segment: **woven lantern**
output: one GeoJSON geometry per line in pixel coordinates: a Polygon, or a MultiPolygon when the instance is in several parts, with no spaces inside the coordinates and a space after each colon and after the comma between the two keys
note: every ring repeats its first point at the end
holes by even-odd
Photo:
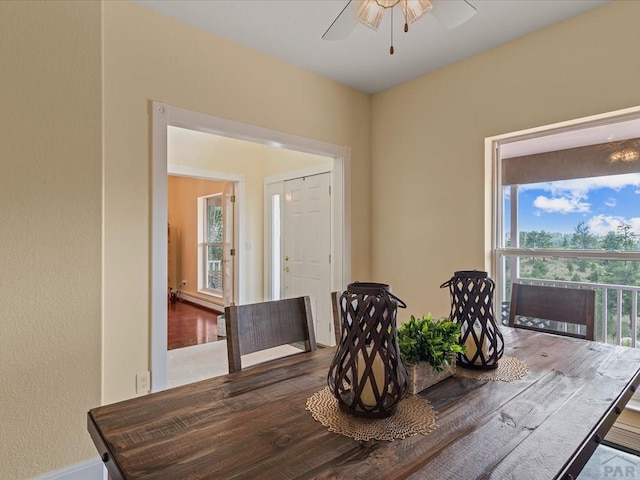
{"type": "Polygon", "coordinates": [[[397,314],[397,307],[406,308],[404,302],[393,295],[388,284],[356,282],[348,285],[347,291],[343,292],[339,300],[342,330],[341,341],[338,346],[328,374],[328,386],[337,399],[340,408],[347,413],[360,417],[373,418],[383,418],[392,415],[395,411],[398,403],[408,392],[408,375],[402,360],[397,338],[396,318],[397,314]]]}
{"type": "Polygon", "coordinates": [[[488,370],[498,368],[498,360],[502,357],[504,350],[504,339],[495,321],[493,309],[493,294],[495,285],[492,279],[488,278],[487,272],[475,271],[457,271],[450,280],[442,284],[441,288],[448,287],[451,295],[451,309],[450,318],[457,323],[461,324],[460,344],[466,346],[466,353],[457,353],[457,365],[471,369],[488,370]]]}

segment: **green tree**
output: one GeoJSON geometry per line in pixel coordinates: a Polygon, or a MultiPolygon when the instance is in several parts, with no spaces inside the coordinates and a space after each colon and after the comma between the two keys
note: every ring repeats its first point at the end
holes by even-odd
{"type": "Polygon", "coordinates": [[[622,241],[620,236],[615,232],[609,231],[603,239],[601,243],[601,247],[606,250],[620,250],[622,247],[622,241]]]}
{"type": "Polygon", "coordinates": [[[552,234],[543,230],[539,232],[537,231],[524,232],[520,232],[519,241],[520,239],[520,248],[551,248],[553,245],[553,238],[552,234]]]}
{"type": "Polygon", "coordinates": [[[552,237],[551,233],[542,230],[538,235],[537,241],[538,243],[537,247],[540,248],[551,248],[552,246],[552,237]]]}
{"type": "Polygon", "coordinates": [[[521,231],[519,233],[519,247],[522,248],[527,248],[527,232],[521,231]]]}
{"type": "Polygon", "coordinates": [[[531,231],[529,232],[520,232],[524,235],[521,236],[521,248],[537,248],[539,232],[535,231],[531,231]]]}
{"type": "Polygon", "coordinates": [[[208,218],[207,225],[207,242],[223,242],[223,209],[221,205],[208,204],[207,209],[208,218]]]}
{"type": "Polygon", "coordinates": [[[624,222],[617,226],[617,233],[620,237],[622,249],[627,250],[631,250],[635,248],[637,241],[637,237],[633,230],[632,226],[628,223],[624,222]]]}
{"type": "Polygon", "coordinates": [[[637,244],[637,235],[633,232],[633,228],[629,223],[623,222],[617,228],[615,232],[611,231],[606,234],[601,243],[601,247],[607,250],[632,250],[636,248],[637,244]]]}
{"type": "Polygon", "coordinates": [[[546,264],[540,259],[535,259],[533,263],[531,274],[532,278],[545,278],[548,272],[548,268],[546,264]]]}
{"type": "Polygon", "coordinates": [[[582,259],[577,259],[576,263],[578,268],[578,271],[582,272],[586,272],[586,271],[589,266],[591,261],[587,259],[581,258],[582,259]]]}
{"type": "Polygon", "coordinates": [[[574,248],[585,249],[591,249],[597,247],[597,238],[591,233],[590,228],[584,221],[580,221],[575,228],[571,243],[574,248]]]}

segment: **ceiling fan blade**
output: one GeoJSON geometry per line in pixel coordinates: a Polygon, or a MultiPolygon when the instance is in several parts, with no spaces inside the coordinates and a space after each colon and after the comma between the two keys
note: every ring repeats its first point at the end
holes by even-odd
{"type": "Polygon", "coordinates": [[[435,0],[432,2],[433,6],[431,12],[446,28],[453,29],[467,21],[477,12],[476,8],[466,0],[435,0]]]}
{"type": "Polygon", "coordinates": [[[361,3],[361,0],[349,0],[343,9],[322,36],[322,39],[327,40],[343,40],[348,37],[357,25],[357,13],[361,3]]]}

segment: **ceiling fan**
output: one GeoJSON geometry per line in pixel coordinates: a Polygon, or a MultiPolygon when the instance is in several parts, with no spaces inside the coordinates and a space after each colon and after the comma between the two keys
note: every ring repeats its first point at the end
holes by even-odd
{"type": "MultiPolygon", "coordinates": [[[[321,37],[326,40],[343,40],[347,38],[359,22],[377,31],[386,10],[390,10],[392,18],[395,5],[400,5],[405,20],[404,31],[408,33],[408,26],[427,13],[431,13],[448,29],[454,28],[469,20],[477,11],[475,7],[466,0],[349,0],[343,9],[321,37]]],[[[393,39],[393,19],[392,22],[390,54],[394,54],[393,39]]]]}

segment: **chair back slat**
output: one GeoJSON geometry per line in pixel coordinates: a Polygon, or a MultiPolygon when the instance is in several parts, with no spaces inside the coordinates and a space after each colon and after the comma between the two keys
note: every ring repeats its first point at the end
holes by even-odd
{"type": "Polygon", "coordinates": [[[226,326],[229,367],[229,373],[243,369],[240,356],[282,345],[291,344],[300,342],[304,343],[305,351],[312,351],[317,349],[310,300],[308,296],[251,304],[229,306],[225,308],[225,320],[226,326]]]}
{"type": "Polygon", "coordinates": [[[580,289],[534,285],[528,285],[515,282],[512,286],[512,292],[509,316],[509,326],[539,331],[594,340],[595,306],[595,291],[590,289],[580,289]],[[538,326],[535,322],[521,322],[520,317],[563,323],[571,325],[585,325],[585,334],[538,326]]]}

